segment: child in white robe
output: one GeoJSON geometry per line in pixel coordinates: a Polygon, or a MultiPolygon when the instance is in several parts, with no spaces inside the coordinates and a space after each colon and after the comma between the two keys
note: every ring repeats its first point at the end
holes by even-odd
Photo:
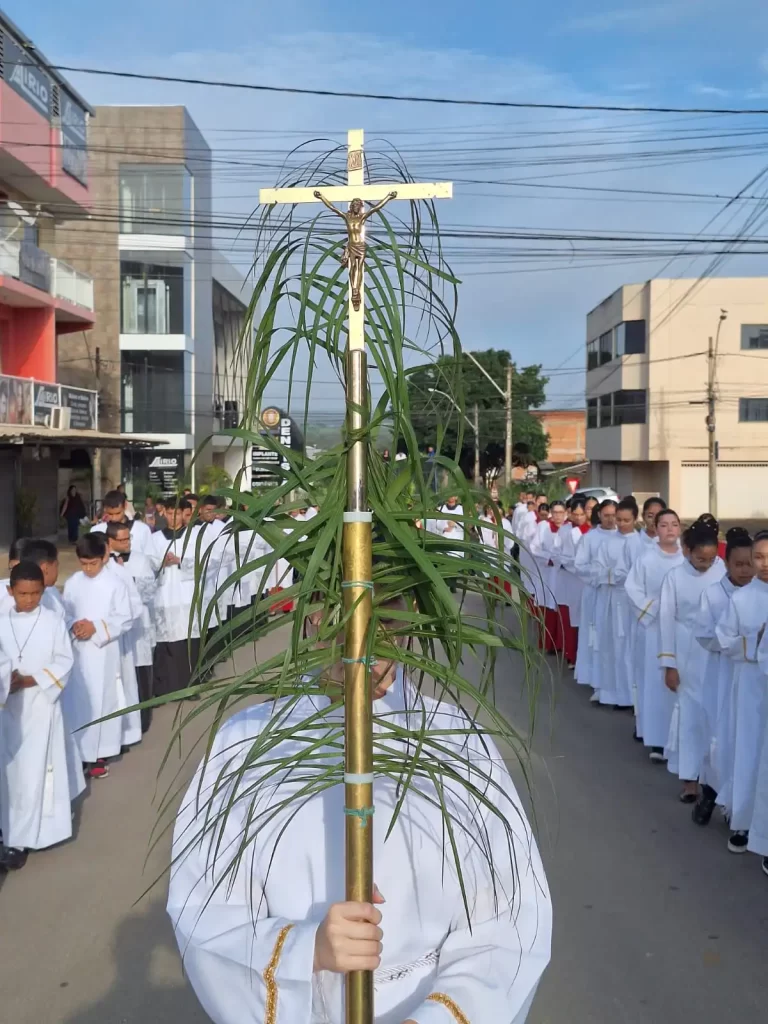
{"type": "MultiPolygon", "coordinates": [[[[45,583],[45,588],[42,599],[43,605],[63,616],[64,612],[61,596],[56,586],[59,568],[57,546],[44,538],[21,538],[13,542],[9,550],[8,563],[10,570],[22,560],[35,562],[42,570],[45,583]]],[[[0,580],[0,613],[14,607],[13,599],[7,590],[9,579],[0,580]]]]}
{"type": "MultiPolygon", "coordinates": [[[[768,877],[768,715],[766,713],[761,748],[761,753],[756,776],[754,809],[748,835],[748,851],[760,855],[762,872],[768,877]]],[[[758,661],[766,681],[766,685],[768,689],[768,637],[764,631],[758,650],[758,661]]]]}
{"type": "Polygon", "coordinates": [[[559,532],[565,521],[566,511],[564,502],[556,501],[550,505],[544,504],[539,506],[540,521],[531,541],[530,550],[536,564],[537,574],[534,578],[535,592],[534,600],[536,603],[539,622],[539,648],[554,655],[562,646],[562,629],[555,590],[557,577],[559,570],[559,532]]]}
{"type": "Polygon", "coordinates": [[[692,813],[692,819],[696,825],[707,826],[718,803],[730,815],[733,768],[733,752],[731,748],[732,718],[731,712],[733,669],[732,660],[724,656],[717,634],[717,626],[727,613],[733,593],[750,582],[754,575],[752,560],[752,540],[747,531],[739,527],[728,530],[725,558],[727,574],[703,592],[696,630],[696,638],[706,652],[703,684],[705,709],[707,716],[709,744],[701,774],[701,795],[692,813]]]}
{"type": "Polygon", "coordinates": [[[683,535],[684,562],[667,574],[662,585],[660,600],[660,644],[659,659],[664,672],[664,685],[677,696],[665,752],[668,763],[668,770],[679,777],[684,784],[679,800],[687,805],[698,800],[698,781],[709,745],[704,697],[704,650],[694,637],[703,592],[725,575],[725,567],[718,555],[718,538],[716,530],[704,523],[696,522],[683,535]]]}
{"type": "Polygon", "coordinates": [[[746,853],[755,805],[758,769],[768,713],[766,677],[758,662],[758,653],[768,620],[768,531],[755,535],[753,546],[753,560],[756,576],[748,585],[734,592],[727,613],[717,626],[717,636],[723,651],[733,662],[732,705],[732,742],[733,758],[730,825],[732,832],[728,842],[728,850],[735,854],[746,853]]]}
{"type": "Polygon", "coordinates": [[[130,530],[133,550],[144,553],[148,553],[152,534],[152,530],[146,523],[127,515],[127,498],[121,491],[115,490],[107,493],[103,500],[103,520],[92,527],[92,532],[106,532],[109,522],[122,523],[130,530]]]}
{"type": "Polygon", "coordinates": [[[578,653],[580,615],[584,584],[575,571],[575,560],[578,547],[585,535],[589,533],[591,525],[587,524],[585,502],[581,499],[575,498],[570,505],[570,521],[563,524],[560,531],[559,557],[560,567],[557,588],[557,597],[563,624],[563,650],[568,668],[575,669],[578,653]]]}
{"type": "MultiPolygon", "coordinates": [[[[551,908],[544,870],[516,791],[492,739],[467,736],[467,720],[457,709],[417,692],[400,665],[386,660],[372,672],[374,711],[402,734],[425,720],[455,748],[478,790],[493,790],[492,800],[506,824],[457,782],[444,781],[444,798],[462,825],[454,826],[470,910],[468,921],[454,863],[444,841],[444,821],[428,781],[414,781],[425,796],[406,792],[400,814],[388,832],[400,790],[396,779],[377,776],[374,788],[376,812],[366,827],[372,829],[377,880],[369,903],[347,903],[344,898],[344,793],[342,783],[308,796],[298,796],[312,766],[274,776],[267,762],[291,755],[293,748],[343,729],[343,716],[328,713],[329,697],[316,694],[253,707],[236,714],[220,730],[210,755],[191,784],[176,823],[168,906],[188,978],[213,1024],[268,1021],[272,1024],[316,1024],[342,1021],[343,975],[352,969],[375,970],[377,1022],[444,1024],[468,1020],[484,1024],[524,1024],[540,978],[550,957],[551,908]],[[274,715],[282,715],[281,727],[291,730],[322,709],[327,716],[298,740],[284,739],[263,764],[254,761],[238,785],[237,770],[274,715]],[[228,821],[222,833],[210,821],[229,804],[228,821]],[[250,792],[256,798],[258,821],[249,818],[250,792]],[[236,860],[236,849],[247,839],[244,856],[236,860]],[[478,828],[487,857],[479,852],[478,828]]],[[[388,739],[394,759],[407,757],[404,740],[388,739]]],[[[326,772],[331,762],[323,757],[317,770],[326,772]]]]}
{"type": "Polygon", "coordinates": [[[0,867],[15,869],[23,868],[29,849],[42,849],[64,841],[72,836],[71,801],[85,789],[85,782],[80,764],[72,764],[67,755],[67,731],[62,714],[60,698],[68,682],[73,663],[72,649],[63,616],[43,604],[44,580],[42,570],[33,562],[21,561],[11,572],[10,587],[15,606],[0,615],[0,649],[11,664],[10,688],[0,715],[0,819],[4,844],[0,867]]]}
{"type": "Polygon", "coordinates": [[[615,532],[616,502],[608,499],[592,509],[592,515],[595,526],[583,539],[576,552],[574,568],[583,585],[582,605],[580,615],[580,642],[577,657],[575,676],[577,684],[590,686],[594,689],[590,700],[594,703],[599,703],[599,659],[596,646],[597,639],[596,618],[599,568],[597,557],[601,546],[615,532]]]}
{"type": "Polygon", "coordinates": [[[643,546],[646,547],[658,542],[656,527],[656,520],[659,513],[667,509],[667,505],[663,498],[656,496],[649,498],[644,502],[642,512],[643,527],[640,532],[640,538],[643,546]]]}
{"type": "Polygon", "coordinates": [[[66,621],[73,641],[74,663],[71,681],[64,694],[64,706],[68,724],[76,731],[81,751],[91,779],[103,779],[109,774],[107,759],[120,755],[123,743],[123,723],[121,717],[100,720],[128,708],[122,681],[120,637],[131,628],[132,620],[129,597],[124,583],[106,568],[108,553],[106,538],[100,533],[89,533],[79,539],[75,549],[82,569],[67,580],[64,591],[66,621]]]}
{"type": "Polygon", "coordinates": [[[656,524],[658,543],[648,545],[632,566],[625,582],[625,592],[633,607],[636,618],[633,680],[636,690],[634,697],[636,720],[636,736],[649,750],[650,761],[657,763],[664,763],[664,748],[668,740],[675,696],[664,684],[660,657],[659,612],[661,589],[665,576],[685,560],[680,545],[681,524],[675,511],[667,509],[657,513],[656,524]]]}

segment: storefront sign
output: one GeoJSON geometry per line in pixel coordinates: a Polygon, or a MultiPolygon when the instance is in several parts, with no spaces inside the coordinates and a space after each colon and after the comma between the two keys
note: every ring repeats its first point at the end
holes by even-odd
{"type": "Polygon", "coordinates": [[[32,410],[32,382],[17,378],[0,376],[0,423],[8,425],[32,425],[33,421],[32,410]]]}
{"type": "Polygon", "coordinates": [[[87,114],[84,108],[62,90],[61,98],[62,166],[65,171],[85,186],[87,183],[87,114]]]}
{"type": "MultiPolygon", "coordinates": [[[[304,451],[304,440],[296,425],[290,417],[284,415],[280,409],[268,408],[261,415],[261,434],[271,436],[284,447],[297,451],[304,451]]],[[[253,444],[251,456],[251,484],[274,482],[280,475],[279,470],[289,471],[290,465],[287,459],[282,457],[280,452],[263,445],[253,444]]]]}
{"type": "Polygon", "coordinates": [[[95,430],[97,425],[96,416],[96,397],[95,393],[65,387],[61,387],[61,405],[70,408],[70,428],[80,430],[95,430]]]}
{"type": "Polygon", "coordinates": [[[150,488],[160,491],[165,494],[171,494],[176,492],[178,484],[183,475],[184,459],[184,453],[180,451],[163,451],[155,454],[149,463],[148,472],[148,481],[150,488]]]}
{"type": "Polygon", "coordinates": [[[57,385],[45,384],[36,384],[34,395],[34,421],[35,425],[51,427],[51,411],[60,405],[60,390],[57,385]]]}
{"type": "Polygon", "coordinates": [[[50,78],[22,47],[5,31],[3,37],[4,50],[3,55],[4,78],[9,86],[32,105],[38,112],[50,120],[52,115],[53,84],[50,78]]]}
{"type": "Polygon", "coordinates": [[[50,291],[51,281],[51,260],[49,254],[30,241],[24,239],[20,242],[19,253],[19,278],[23,282],[45,291],[50,291]]]}

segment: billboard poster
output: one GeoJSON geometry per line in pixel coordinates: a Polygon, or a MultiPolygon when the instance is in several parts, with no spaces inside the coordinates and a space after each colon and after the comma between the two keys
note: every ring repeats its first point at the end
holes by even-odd
{"type": "MultiPolygon", "coordinates": [[[[261,413],[259,433],[272,437],[284,447],[297,451],[304,451],[304,439],[295,422],[276,407],[269,407],[261,413]]],[[[279,452],[264,445],[253,443],[251,455],[251,485],[272,483],[279,479],[281,469],[286,471],[290,468],[288,461],[279,452]]]]}
{"type": "Polygon", "coordinates": [[[95,393],[61,386],[61,405],[70,408],[70,428],[80,430],[96,430],[96,397],[95,393]]]}
{"type": "Polygon", "coordinates": [[[0,423],[7,425],[33,425],[32,400],[32,382],[13,377],[0,376],[0,423]]]}
{"type": "Polygon", "coordinates": [[[149,462],[148,471],[148,481],[150,488],[157,490],[165,494],[175,493],[183,476],[184,468],[184,451],[169,451],[166,450],[154,453],[149,462]]]}

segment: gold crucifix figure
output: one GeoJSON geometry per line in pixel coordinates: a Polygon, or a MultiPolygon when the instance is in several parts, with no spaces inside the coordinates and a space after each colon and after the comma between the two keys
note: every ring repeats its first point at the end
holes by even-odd
{"type": "Polygon", "coordinates": [[[379,211],[390,201],[397,198],[397,191],[392,191],[382,200],[366,211],[362,200],[358,198],[353,199],[346,213],[332,204],[318,189],[313,194],[331,211],[345,221],[348,238],[343,250],[341,264],[349,269],[352,307],[357,312],[360,308],[366,249],[365,234],[365,222],[375,213],[379,211]]]}

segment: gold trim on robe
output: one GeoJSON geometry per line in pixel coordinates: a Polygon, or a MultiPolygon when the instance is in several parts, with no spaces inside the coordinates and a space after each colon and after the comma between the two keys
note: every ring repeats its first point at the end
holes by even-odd
{"type": "Polygon", "coordinates": [[[54,683],[59,689],[63,690],[63,685],[53,674],[49,669],[43,669],[44,673],[49,676],[54,683]]]}
{"type": "Polygon", "coordinates": [[[102,619],[102,624],[106,633],[108,641],[111,642],[111,636],[108,629],[106,622],[102,619]]]}
{"type": "Polygon", "coordinates": [[[672,653],[666,653],[662,652],[657,655],[657,659],[666,658],[670,658],[676,661],[676,655],[672,653]]]}
{"type": "Polygon", "coordinates": [[[284,945],[288,935],[294,926],[290,924],[283,927],[279,933],[269,962],[263,973],[266,990],[265,1011],[264,1024],[276,1024],[278,1003],[278,987],[275,976],[281,957],[284,945]]]}
{"type": "Polygon", "coordinates": [[[640,614],[638,619],[638,623],[644,617],[651,607],[654,599],[651,599],[647,604],[640,614]]]}
{"type": "Polygon", "coordinates": [[[458,1024],[470,1024],[469,1020],[453,999],[443,993],[437,992],[431,994],[427,997],[427,1001],[431,1001],[439,1003],[445,1007],[453,1016],[458,1024]]]}

